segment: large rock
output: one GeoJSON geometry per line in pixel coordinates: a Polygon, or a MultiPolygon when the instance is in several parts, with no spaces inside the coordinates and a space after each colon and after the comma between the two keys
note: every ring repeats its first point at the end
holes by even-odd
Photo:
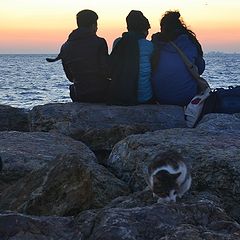
{"type": "Polygon", "coordinates": [[[205,202],[198,202],[190,204],[155,204],[146,207],[121,208],[107,208],[99,212],[94,212],[90,211],[80,214],[77,219],[83,235],[83,239],[94,240],[125,240],[127,239],[132,240],[136,239],[143,240],[166,240],[164,239],[174,240],[240,240],[240,226],[225,214],[226,213],[212,203],[207,201],[205,202]]]}
{"type": "Polygon", "coordinates": [[[151,204],[143,206],[144,202],[151,194],[146,192],[144,193],[135,193],[130,196],[120,197],[108,205],[103,209],[88,210],[81,213],[74,219],[70,217],[44,217],[28,216],[9,212],[0,214],[0,239],[5,240],[36,240],[34,239],[43,240],[49,239],[56,240],[63,240],[67,239],[76,240],[134,240],[163,240],[167,239],[172,240],[240,240],[240,226],[234,220],[227,216],[225,212],[213,201],[196,197],[195,201],[187,203],[151,204]],[[139,200],[135,206],[133,204],[138,197],[139,200]]]}
{"type": "Polygon", "coordinates": [[[74,222],[73,218],[68,217],[62,218],[64,217],[44,217],[28,216],[11,212],[0,213],[0,239],[3,240],[69,240],[79,240],[83,238],[78,226],[74,222]]]}
{"type": "Polygon", "coordinates": [[[116,144],[107,162],[107,166],[121,179],[126,182],[133,191],[137,191],[143,189],[146,185],[143,172],[156,154],[164,151],[170,148],[176,149],[177,151],[181,152],[187,163],[191,166],[193,179],[192,190],[203,191],[209,191],[220,196],[224,202],[224,207],[231,215],[240,221],[240,205],[239,207],[240,198],[240,131],[230,132],[218,131],[220,132],[210,131],[205,131],[194,129],[169,129],[155,132],[130,136],[116,144]]]}
{"type": "Polygon", "coordinates": [[[198,129],[206,130],[211,131],[217,131],[215,132],[222,131],[228,131],[228,132],[232,131],[232,132],[236,131],[240,131],[240,113],[238,114],[223,114],[211,113],[213,114],[208,114],[203,117],[203,118],[197,126],[198,129]]]}
{"type": "Polygon", "coordinates": [[[78,141],[73,140],[73,139],[60,134],[53,133],[35,132],[16,132],[6,131],[4,132],[0,132],[0,155],[2,159],[3,163],[3,169],[0,174],[0,180],[6,183],[17,180],[33,170],[39,169],[51,161],[55,159],[57,155],[62,154],[78,153],[86,159],[91,159],[95,157],[92,151],[84,144],[78,141]]]}
{"type": "MultiPolygon", "coordinates": [[[[153,204],[157,203],[158,199],[157,197],[153,196],[153,194],[149,187],[147,187],[142,191],[134,192],[126,196],[121,196],[115,199],[108,204],[105,208],[121,208],[125,209],[132,208],[137,208],[135,207],[141,208],[153,205],[153,204]]],[[[205,191],[201,192],[193,191],[188,191],[188,192],[184,194],[182,198],[177,198],[177,203],[181,204],[190,205],[202,202],[211,203],[215,208],[219,208],[223,209],[223,204],[220,198],[217,196],[209,192],[205,191]]]]}
{"type": "Polygon", "coordinates": [[[85,154],[77,153],[79,154],[66,155],[60,157],[50,163],[41,169],[33,172],[24,178],[20,180],[2,192],[0,199],[0,209],[16,211],[32,215],[58,215],[62,216],[75,215],[84,210],[92,208],[98,208],[103,207],[113,199],[119,196],[128,194],[128,189],[125,183],[124,183],[118,179],[105,168],[97,163],[95,157],[93,156],[86,158],[85,154]]]}
{"type": "Polygon", "coordinates": [[[55,104],[50,104],[34,107],[30,113],[31,131],[57,131],[78,140],[82,141],[95,151],[100,150],[111,150],[115,143],[129,135],[137,133],[142,133],[162,129],[186,127],[184,117],[183,108],[178,106],[147,105],[133,106],[112,106],[92,104],[82,103],[57,103],[55,104]]]}
{"type": "Polygon", "coordinates": [[[1,118],[0,125],[0,131],[29,131],[28,115],[28,111],[26,109],[20,108],[15,108],[10,106],[4,105],[0,105],[0,120],[1,118]]]}

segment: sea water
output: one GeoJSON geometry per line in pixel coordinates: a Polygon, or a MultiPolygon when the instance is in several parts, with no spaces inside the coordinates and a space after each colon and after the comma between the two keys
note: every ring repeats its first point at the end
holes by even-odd
{"type": "MultiPolygon", "coordinates": [[[[21,108],[26,108],[30,109],[37,105],[42,105],[47,103],[66,102],[71,102],[69,95],[69,86],[70,82],[66,78],[60,61],[53,63],[49,63],[44,59],[47,57],[56,57],[53,55],[38,55],[0,55],[0,90],[0,104],[8,105],[21,108]]],[[[204,56],[206,63],[206,68],[203,77],[208,80],[212,88],[226,87],[240,85],[240,54],[209,53],[204,56]]]]}

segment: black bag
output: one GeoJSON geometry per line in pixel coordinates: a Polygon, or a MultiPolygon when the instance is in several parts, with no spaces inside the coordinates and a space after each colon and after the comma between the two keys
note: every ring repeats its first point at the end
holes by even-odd
{"type": "Polygon", "coordinates": [[[228,89],[221,88],[217,88],[213,93],[217,94],[216,95],[216,103],[215,112],[218,113],[228,113],[226,114],[240,113],[240,86],[234,87],[233,86],[229,86],[228,89]]]}
{"type": "Polygon", "coordinates": [[[234,87],[230,86],[226,89],[222,88],[218,88],[212,91],[210,95],[205,101],[200,119],[204,115],[210,113],[225,113],[227,114],[240,113],[240,86],[239,86],[234,87]]]}

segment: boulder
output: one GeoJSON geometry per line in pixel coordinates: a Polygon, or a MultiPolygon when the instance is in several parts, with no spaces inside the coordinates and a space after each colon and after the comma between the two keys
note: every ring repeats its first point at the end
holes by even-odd
{"type": "Polygon", "coordinates": [[[0,239],[3,240],[45,240],[49,239],[54,240],[65,240],[69,239],[74,240],[78,240],[82,239],[82,235],[78,227],[74,222],[74,219],[70,217],[54,217],[56,216],[49,217],[45,217],[29,216],[12,212],[5,212],[0,214],[0,239]]]}
{"type": "Polygon", "coordinates": [[[30,125],[31,131],[56,131],[71,137],[77,140],[80,140],[90,147],[93,151],[111,150],[115,143],[116,143],[127,136],[132,134],[163,129],[186,127],[184,117],[183,108],[178,106],[149,105],[129,106],[109,106],[101,104],[75,103],[56,103],[37,106],[32,109],[30,113],[30,125]]]}
{"type": "Polygon", "coordinates": [[[81,228],[83,239],[94,240],[122,240],[129,239],[154,240],[156,239],[163,240],[167,239],[172,240],[227,240],[235,240],[240,239],[240,225],[226,215],[226,213],[221,209],[217,207],[212,203],[207,201],[188,204],[173,203],[165,204],[154,204],[150,206],[143,207],[121,208],[106,208],[98,212],[87,211],[82,213],[77,217],[77,221],[81,228]]]}
{"type": "Polygon", "coordinates": [[[1,118],[0,127],[0,131],[29,131],[28,115],[28,111],[25,109],[21,108],[17,108],[5,105],[0,105],[0,120],[1,118]]]}
{"type": "Polygon", "coordinates": [[[232,131],[232,132],[236,131],[240,131],[240,113],[238,114],[224,114],[212,113],[204,116],[197,126],[198,129],[201,129],[209,131],[217,131],[215,132],[222,131],[232,131]]]}
{"type": "Polygon", "coordinates": [[[240,198],[240,131],[231,132],[225,131],[205,131],[198,129],[169,129],[155,132],[129,136],[115,145],[106,163],[109,169],[114,172],[116,176],[126,182],[133,191],[143,190],[146,186],[144,177],[145,169],[157,154],[171,148],[181,152],[187,164],[191,166],[191,170],[193,179],[191,190],[202,191],[208,191],[221,197],[224,203],[224,207],[228,213],[236,219],[240,220],[240,205],[239,207],[240,198]]]}
{"type": "MultiPolygon", "coordinates": [[[[122,196],[118,197],[110,202],[105,208],[121,208],[125,209],[134,208],[138,207],[139,208],[150,206],[157,203],[158,199],[157,197],[153,196],[153,194],[149,187],[146,187],[143,191],[134,192],[126,196],[122,196]]],[[[209,192],[205,191],[199,192],[191,190],[184,194],[182,198],[177,198],[177,199],[176,203],[181,204],[189,205],[194,204],[201,202],[206,202],[210,203],[216,207],[223,209],[223,204],[220,198],[217,196],[209,192]]]]}
{"type": "Polygon", "coordinates": [[[22,132],[6,131],[4,132],[0,132],[0,155],[2,159],[3,167],[0,173],[0,182],[10,183],[24,176],[31,171],[39,169],[56,158],[57,155],[62,154],[78,153],[86,159],[95,159],[95,156],[91,150],[84,144],[69,137],[59,134],[55,133],[33,132],[22,132]]]}
{"type": "Polygon", "coordinates": [[[66,216],[75,215],[84,210],[92,208],[99,208],[103,207],[113,199],[120,196],[130,193],[125,183],[118,179],[105,168],[97,163],[94,156],[88,156],[86,159],[86,154],[82,153],[75,153],[61,156],[52,161],[44,167],[37,171],[35,171],[23,178],[2,192],[0,199],[0,209],[16,211],[27,214],[34,215],[53,215],[66,216]]]}
{"type": "Polygon", "coordinates": [[[87,210],[82,212],[74,218],[70,217],[42,216],[43,217],[31,216],[10,212],[5,212],[0,214],[0,239],[16,240],[14,239],[43,240],[47,239],[58,240],[63,240],[67,239],[76,240],[124,240],[128,239],[151,240],[163,240],[167,239],[172,240],[240,240],[240,228],[239,224],[229,217],[226,214],[215,202],[207,199],[208,197],[204,199],[198,196],[187,203],[166,203],[158,204],[148,201],[148,205],[142,205],[151,195],[148,191],[135,193],[124,197],[119,197],[102,209],[87,210]]]}

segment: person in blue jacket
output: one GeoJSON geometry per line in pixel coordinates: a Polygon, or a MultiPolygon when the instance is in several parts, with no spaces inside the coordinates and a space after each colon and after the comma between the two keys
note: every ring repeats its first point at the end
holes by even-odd
{"type": "Polygon", "coordinates": [[[203,58],[203,52],[200,44],[198,41],[194,32],[187,28],[184,22],[180,17],[180,13],[177,11],[167,11],[162,18],[160,22],[161,31],[152,35],[152,41],[155,47],[153,61],[153,70],[152,81],[154,94],[157,101],[161,104],[163,104],[186,106],[197,93],[197,82],[190,73],[178,52],[169,42],[172,41],[180,48],[189,59],[193,63],[197,66],[199,74],[202,74],[205,68],[205,62],[203,58]]]}
{"type": "Polygon", "coordinates": [[[110,73],[111,77],[108,102],[109,104],[126,105],[133,105],[145,103],[152,103],[153,96],[151,82],[151,59],[153,51],[153,43],[146,39],[150,25],[148,20],[141,11],[132,10],[126,18],[128,32],[123,32],[122,37],[116,39],[113,44],[113,49],[110,55],[110,73]]]}

